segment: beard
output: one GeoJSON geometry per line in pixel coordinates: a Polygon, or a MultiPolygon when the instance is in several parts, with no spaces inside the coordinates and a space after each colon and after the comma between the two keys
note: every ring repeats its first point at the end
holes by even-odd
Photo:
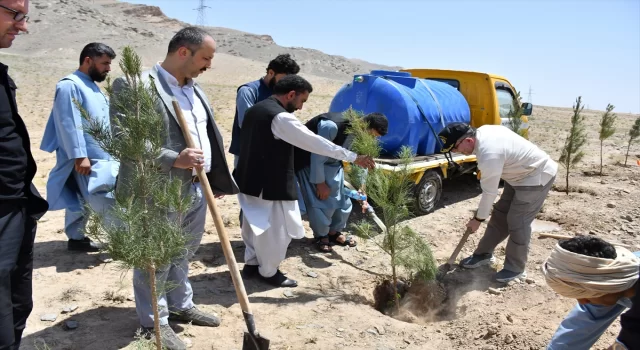
{"type": "Polygon", "coordinates": [[[199,76],[203,73],[208,69],[207,67],[203,67],[197,70],[198,71],[194,70],[189,72],[188,79],[193,79],[199,76]]]}
{"type": "Polygon", "coordinates": [[[108,74],[108,72],[101,72],[99,71],[94,67],[93,66],[89,68],[89,74],[88,74],[91,79],[96,82],[101,82],[105,80],[108,74]]]}
{"type": "Polygon", "coordinates": [[[276,83],[276,79],[275,77],[276,76],[272,77],[269,81],[267,85],[268,85],[268,88],[272,90],[274,87],[276,83]]]}
{"type": "Polygon", "coordinates": [[[291,101],[286,104],[285,109],[288,113],[294,113],[297,109],[293,101],[291,101]]]}

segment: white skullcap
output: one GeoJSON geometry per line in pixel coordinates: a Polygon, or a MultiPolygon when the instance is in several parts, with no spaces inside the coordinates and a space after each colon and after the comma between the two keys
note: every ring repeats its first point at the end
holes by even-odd
{"type": "Polygon", "coordinates": [[[542,264],[542,270],[547,283],[554,291],[563,296],[576,299],[600,297],[604,295],[621,292],[631,288],[638,281],[640,268],[640,259],[628,250],[620,246],[615,247],[617,255],[616,259],[608,259],[588,256],[571,252],[556,244],[555,248],[546,261],[542,264]]]}

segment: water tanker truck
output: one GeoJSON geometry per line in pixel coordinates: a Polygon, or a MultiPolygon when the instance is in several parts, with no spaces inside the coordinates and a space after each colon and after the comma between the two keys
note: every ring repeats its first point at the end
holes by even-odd
{"type": "MultiPolygon", "coordinates": [[[[507,124],[509,112],[515,100],[515,90],[508,80],[498,76],[474,72],[421,69],[408,69],[400,71],[373,70],[368,74],[355,75],[352,81],[342,86],[335,95],[329,108],[329,112],[343,112],[351,108],[364,114],[376,112],[385,114],[389,121],[388,134],[380,138],[382,153],[380,158],[376,159],[376,167],[388,171],[398,171],[400,162],[396,156],[401,147],[410,146],[415,156],[409,166],[415,186],[413,207],[416,214],[428,214],[436,208],[442,193],[443,179],[474,172],[476,168],[476,157],[453,153],[450,159],[440,153],[441,144],[437,135],[449,122],[465,122],[477,127],[487,124],[507,124]]],[[[522,129],[524,137],[528,137],[528,116],[533,108],[528,103],[523,105],[522,129]]]]}

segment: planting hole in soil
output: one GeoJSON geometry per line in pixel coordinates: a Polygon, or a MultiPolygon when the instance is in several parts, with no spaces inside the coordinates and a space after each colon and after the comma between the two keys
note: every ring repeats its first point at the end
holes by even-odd
{"type": "Polygon", "coordinates": [[[438,281],[436,280],[425,282],[420,281],[414,282],[403,281],[399,280],[397,287],[399,298],[399,310],[396,310],[396,305],[393,296],[394,294],[392,281],[386,279],[377,284],[374,290],[374,308],[384,314],[404,322],[415,323],[439,321],[445,319],[449,319],[454,316],[456,307],[454,299],[449,297],[449,288],[453,285],[445,281],[438,281]]]}

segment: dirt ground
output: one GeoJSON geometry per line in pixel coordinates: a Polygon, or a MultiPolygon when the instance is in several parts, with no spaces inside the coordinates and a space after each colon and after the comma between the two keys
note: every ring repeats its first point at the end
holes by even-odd
{"type": "MultiPolygon", "coordinates": [[[[558,229],[561,234],[593,234],[603,238],[640,247],[640,168],[636,162],[640,157],[640,146],[632,144],[628,167],[623,166],[627,132],[637,115],[618,113],[618,132],[604,144],[605,176],[593,175],[599,164],[598,121],[602,111],[586,111],[590,133],[587,155],[570,176],[571,193],[563,193],[565,171],[561,166],[556,185],[539,216],[527,264],[528,280],[504,285],[491,280],[495,271],[501,268],[504,256],[504,243],[497,248],[497,265],[473,270],[457,270],[446,276],[451,300],[448,318],[411,314],[412,308],[405,308],[407,323],[374,311],[372,291],[377,280],[389,273],[387,256],[371,243],[360,240],[357,248],[337,247],[331,255],[317,252],[310,243],[311,232],[307,229],[307,238],[291,243],[282,270],[300,283],[296,289],[268,288],[256,281],[245,281],[259,330],[271,340],[271,349],[543,349],[559,323],[576,301],[560,298],[546,286],[539,269],[556,240],[538,240],[538,232],[558,229]],[[500,290],[497,294],[488,293],[490,287],[500,290]]],[[[62,211],[51,211],[40,221],[35,246],[34,277],[34,310],[28,322],[21,349],[133,349],[134,335],[138,325],[133,296],[131,271],[121,271],[115,262],[102,262],[100,254],[71,253],[66,250],[66,237],[62,231],[64,219],[62,211]],[[66,321],[77,321],[77,329],[68,330],[66,321]],[[55,321],[42,321],[41,316],[55,314],[55,321]]],[[[245,325],[213,223],[209,217],[203,242],[190,265],[190,276],[194,290],[194,301],[204,309],[219,314],[223,323],[218,329],[176,324],[174,329],[195,349],[240,349],[245,325]]],[[[15,52],[0,53],[0,61],[10,66],[10,73],[17,82],[19,107],[30,131],[32,148],[38,164],[38,172],[35,183],[44,196],[48,173],[55,163],[55,155],[40,151],[39,147],[57,80],[75,69],[77,53],[67,49],[56,52],[52,49],[45,65],[42,56],[30,56],[15,52]]],[[[434,213],[408,220],[409,225],[427,239],[440,263],[444,263],[464,231],[464,226],[479,202],[480,191],[476,182],[468,179],[445,181],[441,204],[434,213]]],[[[236,86],[263,75],[266,63],[220,53],[214,60],[214,68],[198,79],[212,102],[227,148],[230,141],[236,86]]],[[[535,106],[531,120],[531,140],[558,159],[571,115],[571,109],[535,106]]],[[[345,81],[303,74],[314,84],[314,93],[298,116],[305,119],[327,110],[333,94],[345,81]]],[[[243,246],[237,221],[239,208],[235,196],[218,200],[238,262],[243,262],[243,246]]],[[[147,67],[163,58],[162,51],[139,45],[147,67]]],[[[594,348],[607,349],[620,328],[617,321],[603,336],[594,348]]],[[[473,234],[458,257],[463,258],[472,252],[483,231],[473,234]]]]}

